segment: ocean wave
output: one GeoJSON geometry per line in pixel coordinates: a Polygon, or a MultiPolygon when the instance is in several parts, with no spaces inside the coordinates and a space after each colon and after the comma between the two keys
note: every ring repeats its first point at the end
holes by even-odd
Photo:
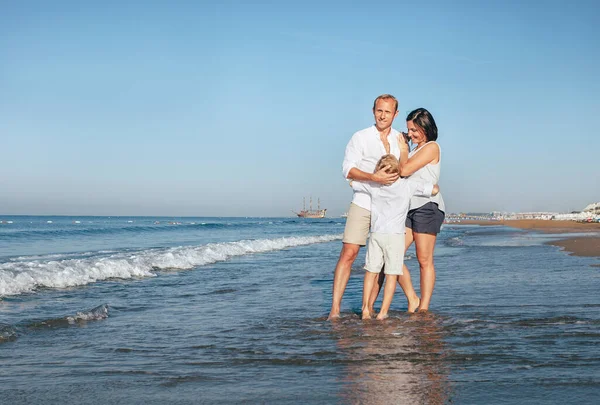
{"type": "Polygon", "coordinates": [[[108,304],[102,304],[94,308],[86,311],[78,312],[75,315],[56,318],[32,321],[27,322],[23,326],[28,329],[53,328],[67,327],[67,326],[84,324],[90,321],[102,320],[108,318],[109,308],[108,304]]]}
{"type": "Polygon", "coordinates": [[[78,312],[73,316],[69,316],[65,319],[71,324],[80,323],[97,320],[106,319],[108,316],[108,308],[109,310],[108,304],[102,304],[88,311],[78,312]]]}
{"type": "Polygon", "coordinates": [[[21,334],[28,332],[26,330],[35,330],[53,328],[58,328],[81,325],[91,321],[95,321],[108,318],[109,308],[108,304],[102,304],[89,310],[78,312],[74,315],[48,319],[38,320],[29,320],[21,322],[16,326],[0,323],[0,343],[16,340],[21,334]]]}
{"type": "Polygon", "coordinates": [[[201,222],[185,223],[173,221],[165,221],[160,223],[145,225],[115,226],[103,227],[89,227],[74,225],[67,228],[62,226],[55,229],[19,229],[8,232],[4,232],[0,235],[0,239],[13,240],[40,238],[55,238],[79,236],[108,235],[121,234],[160,233],[166,233],[176,231],[181,231],[181,229],[198,230],[233,229],[249,228],[266,225],[262,222],[238,223],[223,223],[201,222]]]}
{"type": "Polygon", "coordinates": [[[452,238],[448,238],[445,242],[446,246],[452,247],[463,246],[464,244],[463,238],[462,240],[461,237],[450,237],[452,238]]]}
{"type": "Polygon", "coordinates": [[[10,325],[0,323],[0,343],[11,341],[15,340],[17,337],[17,332],[15,328],[10,325]]]}
{"type": "MultiPolygon", "coordinates": [[[[89,252],[67,253],[59,253],[25,256],[11,257],[7,260],[13,262],[18,262],[40,260],[57,260],[76,257],[78,258],[91,257],[98,257],[101,255],[116,253],[119,252],[116,250],[105,250],[101,251],[89,252]]],[[[133,250],[131,249],[122,249],[121,252],[128,250],[133,250]]]]}
{"type": "Polygon", "coordinates": [[[227,260],[236,256],[280,250],[292,247],[328,242],[341,239],[341,235],[323,235],[319,236],[287,237],[271,239],[247,240],[223,243],[211,243],[199,246],[149,249],[135,252],[120,252],[107,255],[58,260],[38,260],[12,261],[0,264],[0,297],[32,292],[40,288],[65,288],[78,286],[109,279],[125,279],[155,277],[157,270],[183,270],[227,260]]]}

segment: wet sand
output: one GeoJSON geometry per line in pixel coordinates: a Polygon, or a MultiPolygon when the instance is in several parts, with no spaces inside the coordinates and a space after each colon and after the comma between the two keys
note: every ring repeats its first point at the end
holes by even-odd
{"type": "Polygon", "coordinates": [[[600,256],[600,237],[579,237],[577,238],[567,239],[558,241],[548,242],[548,244],[561,247],[565,250],[571,253],[572,255],[581,256],[595,257],[600,256]]]}
{"type": "Polygon", "coordinates": [[[600,223],[580,223],[572,221],[532,220],[504,220],[502,221],[463,221],[455,224],[490,226],[507,226],[522,229],[527,229],[544,232],[553,233],[565,233],[565,239],[549,242],[548,244],[561,247],[572,255],[592,257],[600,257],[600,223]],[[585,232],[595,232],[598,236],[581,237],[583,236],[571,237],[568,236],[569,233],[582,233],[585,232]]]}

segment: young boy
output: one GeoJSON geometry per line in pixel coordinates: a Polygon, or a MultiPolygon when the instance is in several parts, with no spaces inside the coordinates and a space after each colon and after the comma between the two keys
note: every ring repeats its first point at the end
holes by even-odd
{"type": "MultiPolygon", "coordinates": [[[[423,183],[402,178],[388,186],[354,181],[350,183],[354,190],[371,194],[371,233],[367,247],[363,293],[362,319],[370,319],[369,299],[374,284],[383,266],[386,277],[382,307],[377,317],[378,321],[387,318],[389,309],[395,292],[398,275],[402,275],[403,262],[405,246],[405,223],[411,197],[415,195],[429,197],[439,192],[438,186],[430,183],[423,183]]],[[[399,173],[399,162],[392,154],[386,154],[378,162],[374,171],[384,170],[389,173],[399,173]]]]}

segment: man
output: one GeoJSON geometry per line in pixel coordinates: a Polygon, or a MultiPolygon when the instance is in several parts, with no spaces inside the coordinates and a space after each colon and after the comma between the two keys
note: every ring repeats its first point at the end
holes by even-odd
{"type": "MultiPolygon", "coordinates": [[[[396,173],[387,173],[385,168],[374,172],[377,161],[385,154],[390,153],[400,159],[400,154],[397,139],[399,133],[392,128],[392,124],[398,113],[398,103],[395,97],[389,94],[382,94],[374,100],[373,110],[375,125],[357,132],[353,135],[346,148],[342,168],[346,179],[371,182],[387,185],[394,183],[400,176],[396,173]]],[[[343,239],[343,246],[335,269],[333,287],[332,307],[328,319],[333,319],[339,317],[342,298],[349,279],[352,265],[356,258],[361,246],[365,246],[369,231],[370,219],[371,198],[368,193],[355,191],[348,213],[343,239]]]]}

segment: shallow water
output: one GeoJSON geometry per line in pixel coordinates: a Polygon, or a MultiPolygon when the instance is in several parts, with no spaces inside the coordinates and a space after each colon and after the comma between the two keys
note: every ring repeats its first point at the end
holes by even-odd
{"type": "MultiPolygon", "coordinates": [[[[439,238],[435,256],[438,278],[430,313],[408,315],[401,292],[394,299],[390,320],[361,322],[358,315],[361,301],[364,250],[357,260],[344,298],[342,318],[334,323],[325,321],[331,298],[332,273],[339,253],[343,219],[308,220],[277,218],[129,218],[11,217],[12,224],[0,224],[0,397],[3,403],[29,404],[70,403],[94,404],[113,403],[374,403],[485,404],[502,403],[596,403],[600,385],[600,356],[596,347],[600,337],[600,268],[590,266],[598,259],[569,256],[557,248],[543,244],[548,236],[500,227],[446,226],[439,238]]],[[[406,259],[417,288],[414,251],[406,259]]]]}

